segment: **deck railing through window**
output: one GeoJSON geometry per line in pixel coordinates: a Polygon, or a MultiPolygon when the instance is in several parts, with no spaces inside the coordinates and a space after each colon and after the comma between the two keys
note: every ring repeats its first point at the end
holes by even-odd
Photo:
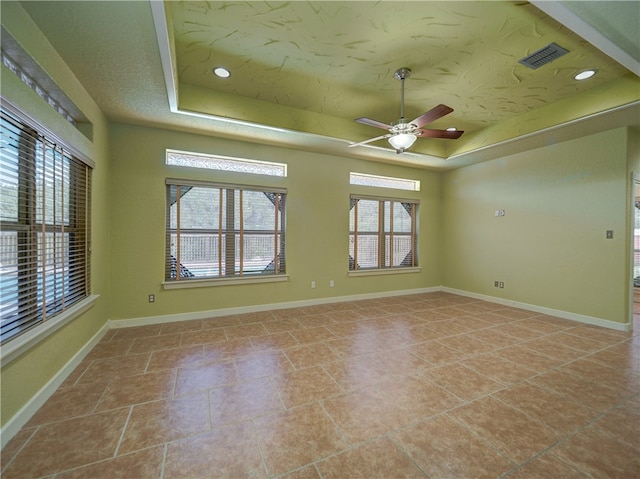
{"type": "Polygon", "coordinates": [[[223,278],[248,276],[284,274],[286,270],[285,249],[285,220],[286,192],[282,190],[267,190],[201,182],[185,182],[181,180],[167,180],[167,238],[166,281],[179,281],[186,279],[223,278]]]}
{"type": "Polygon", "coordinates": [[[351,199],[350,217],[349,270],[382,269],[413,267],[418,265],[416,252],[417,240],[417,228],[416,223],[418,202],[413,200],[395,200],[366,197],[360,197],[353,195],[351,199]]]}
{"type": "MultiPolygon", "coordinates": [[[[180,245],[180,264],[197,277],[224,276],[228,274],[225,261],[219,261],[220,253],[227,250],[224,236],[221,242],[217,232],[202,233],[204,232],[192,233],[182,230],[180,245]]],[[[241,267],[240,257],[246,258],[242,261],[243,274],[258,274],[268,272],[272,272],[274,255],[273,254],[274,243],[272,234],[249,232],[244,232],[241,240],[239,232],[234,232],[235,244],[233,249],[239,253],[234,259],[234,267],[231,271],[240,271],[241,267]]],[[[177,259],[177,233],[171,233],[171,255],[177,259]]],[[[176,272],[175,269],[172,273],[172,279],[175,279],[176,272]]]]}

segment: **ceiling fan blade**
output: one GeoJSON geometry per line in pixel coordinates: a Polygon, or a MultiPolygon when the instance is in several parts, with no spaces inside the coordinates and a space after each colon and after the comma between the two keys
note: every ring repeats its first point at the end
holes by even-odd
{"type": "Polygon", "coordinates": [[[419,128],[448,114],[454,110],[446,105],[440,104],[410,122],[412,124],[419,128]]]}
{"type": "Polygon", "coordinates": [[[352,147],[359,146],[373,142],[382,139],[392,136],[391,134],[388,134],[373,138],[363,141],[356,143],[349,144],[348,147],[352,147]]]}
{"type": "Polygon", "coordinates": [[[391,126],[375,120],[367,118],[359,118],[355,120],[355,121],[363,124],[383,129],[390,130],[391,126]]]}
{"type": "Polygon", "coordinates": [[[455,130],[456,131],[440,130],[428,129],[426,130],[419,130],[415,133],[420,137],[438,138],[451,139],[458,139],[465,131],[455,130]]]}

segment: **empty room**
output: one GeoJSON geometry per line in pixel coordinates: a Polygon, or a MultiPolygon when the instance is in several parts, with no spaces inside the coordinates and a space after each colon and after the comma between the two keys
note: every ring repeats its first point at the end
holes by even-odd
{"type": "Polygon", "coordinates": [[[53,1],[1,1],[0,151],[1,478],[183,479],[478,478],[637,478],[640,469],[640,2],[446,1],[53,1]]]}

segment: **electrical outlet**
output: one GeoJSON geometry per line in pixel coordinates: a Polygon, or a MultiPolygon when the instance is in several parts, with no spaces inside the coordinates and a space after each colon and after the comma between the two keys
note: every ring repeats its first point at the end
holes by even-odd
{"type": "Polygon", "coordinates": [[[330,280],[329,284],[332,289],[334,286],[334,280],[330,280]]]}
{"type": "Polygon", "coordinates": [[[153,294],[149,294],[148,297],[148,302],[150,303],[154,303],[155,301],[155,295],[153,294]]]}
{"type": "Polygon", "coordinates": [[[498,288],[499,286],[499,281],[494,281],[494,287],[498,288]]]}
{"type": "Polygon", "coordinates": [[[311,281],[311,287],[313,290],[316,286],[316,282],[315,281],[311,281]]]}

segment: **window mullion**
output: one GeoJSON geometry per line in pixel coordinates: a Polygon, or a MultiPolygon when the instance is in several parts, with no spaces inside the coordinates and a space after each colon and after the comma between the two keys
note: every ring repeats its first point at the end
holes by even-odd
{"type": "Polygon", "coordinates": [[[393,256],[394,242],[394,202],[390,200],[389,215],[389,232],[390,230],[389,237],[389,267],[392,268],[393,266],[394,254],[393,256]]]}
{"type": "Polygon", "coordinates": [[[181,212],[181,186],[176,184],[176,279],[178,282],[181,278],[181,212]]]}
{"type": "Polygon", "coordinates": [[[378,216],[378,268],[384,268],[385,264],[385,252],[384,221],[384,209],[385,201],[379,201],[378,216]]]}
{"type": "Polygon", "coordinates": [[[219,207],[218,230],[218,276],[223,276],[223,269],[222,265],[223,249],[227,250],[223,246],[223,215],[224,207],[223,209],[224,202],[223,189],[219,187],[219,207]]]}
{"type": "Polygon", "coordinates": [[[244,271],[244,258],[243,260],[244,252],[244,229],[243,200],[243,190],[239,190],[239,228],[240,226],[239,235],[239,275],[242,276],[244,271]]]}
{"type": "Polygon", "coordinates": [[[42,141],[42,174],[41,197],[41,254],[40,267],[41,265],[42,299],[42,322],[46,321],[47,317],[47,305],[46,268],[46,258],[47,250],[46,245],[47,241],[46,234],[46,155],[46,141],[42,141]]]}
{"type": "Polygon", "coordinates": [[[281,195],[277,194],[274,196],[275,204],[274,203],[275,208],[274,221],[275,221],[274,230],[274,274],[278,274],[279,270],[278,257],[278,226],[279,220],[278,222],[279,202],[280,196],[281,195]]]}
{"type": "MultiPolygon", "coordinates": [[[[60,234],[61,242],[60,249],[61,271],[62,280],[61,289],[61,307],[65,310],[65,299],[66,291],[64,279],[66,272],[66,263],[64,259],[66,257],[65,225],[65,207],[67,206],[65,200],[65,187],[64,189],[66,175],[64,170],[65,160],[64,152],[62,148],[60,148],[61,163],[60,180],[60,234]]],[[[69,218],[70,222],[71,218],[69,218]]]]}
{"type": "Polygon", "coordinates": [[[18,233],[18,304],[29,311],[26,315],[37,317],[37,287],[38,263],[37,259],[38,245],[36,214],[37,191],[36,186],[36,160],[37,150],[36,146],[38,139],[36,132],[31,130],[27,131],[21,130],[18,141],[18,167],[19,187],[18,198],[25,198],[22,207],[18,206],[18,221],[26,227],[18,233]]]}
{"type": "Polygon", "coordinates": [[[356,198],[354,205],[354,270],[358,270],[358,208],[360,200],[356,198]]]}
{"type": "Polygon", "coordinates": [[[225,276],[231,276],[235,274],[235,235],[234,231],[235,227],[235,189],[226,189],[226,213],[225,236],[225,276]]]}
{"type": "Polygon", "coordinates": [[[411,267],[414,267],[416,263],[416,236],[415,213],[415,207],[416,207],[415,203],[411,203],[410,209],[411,211],[410,217],[411,215],[411,267]]]}

